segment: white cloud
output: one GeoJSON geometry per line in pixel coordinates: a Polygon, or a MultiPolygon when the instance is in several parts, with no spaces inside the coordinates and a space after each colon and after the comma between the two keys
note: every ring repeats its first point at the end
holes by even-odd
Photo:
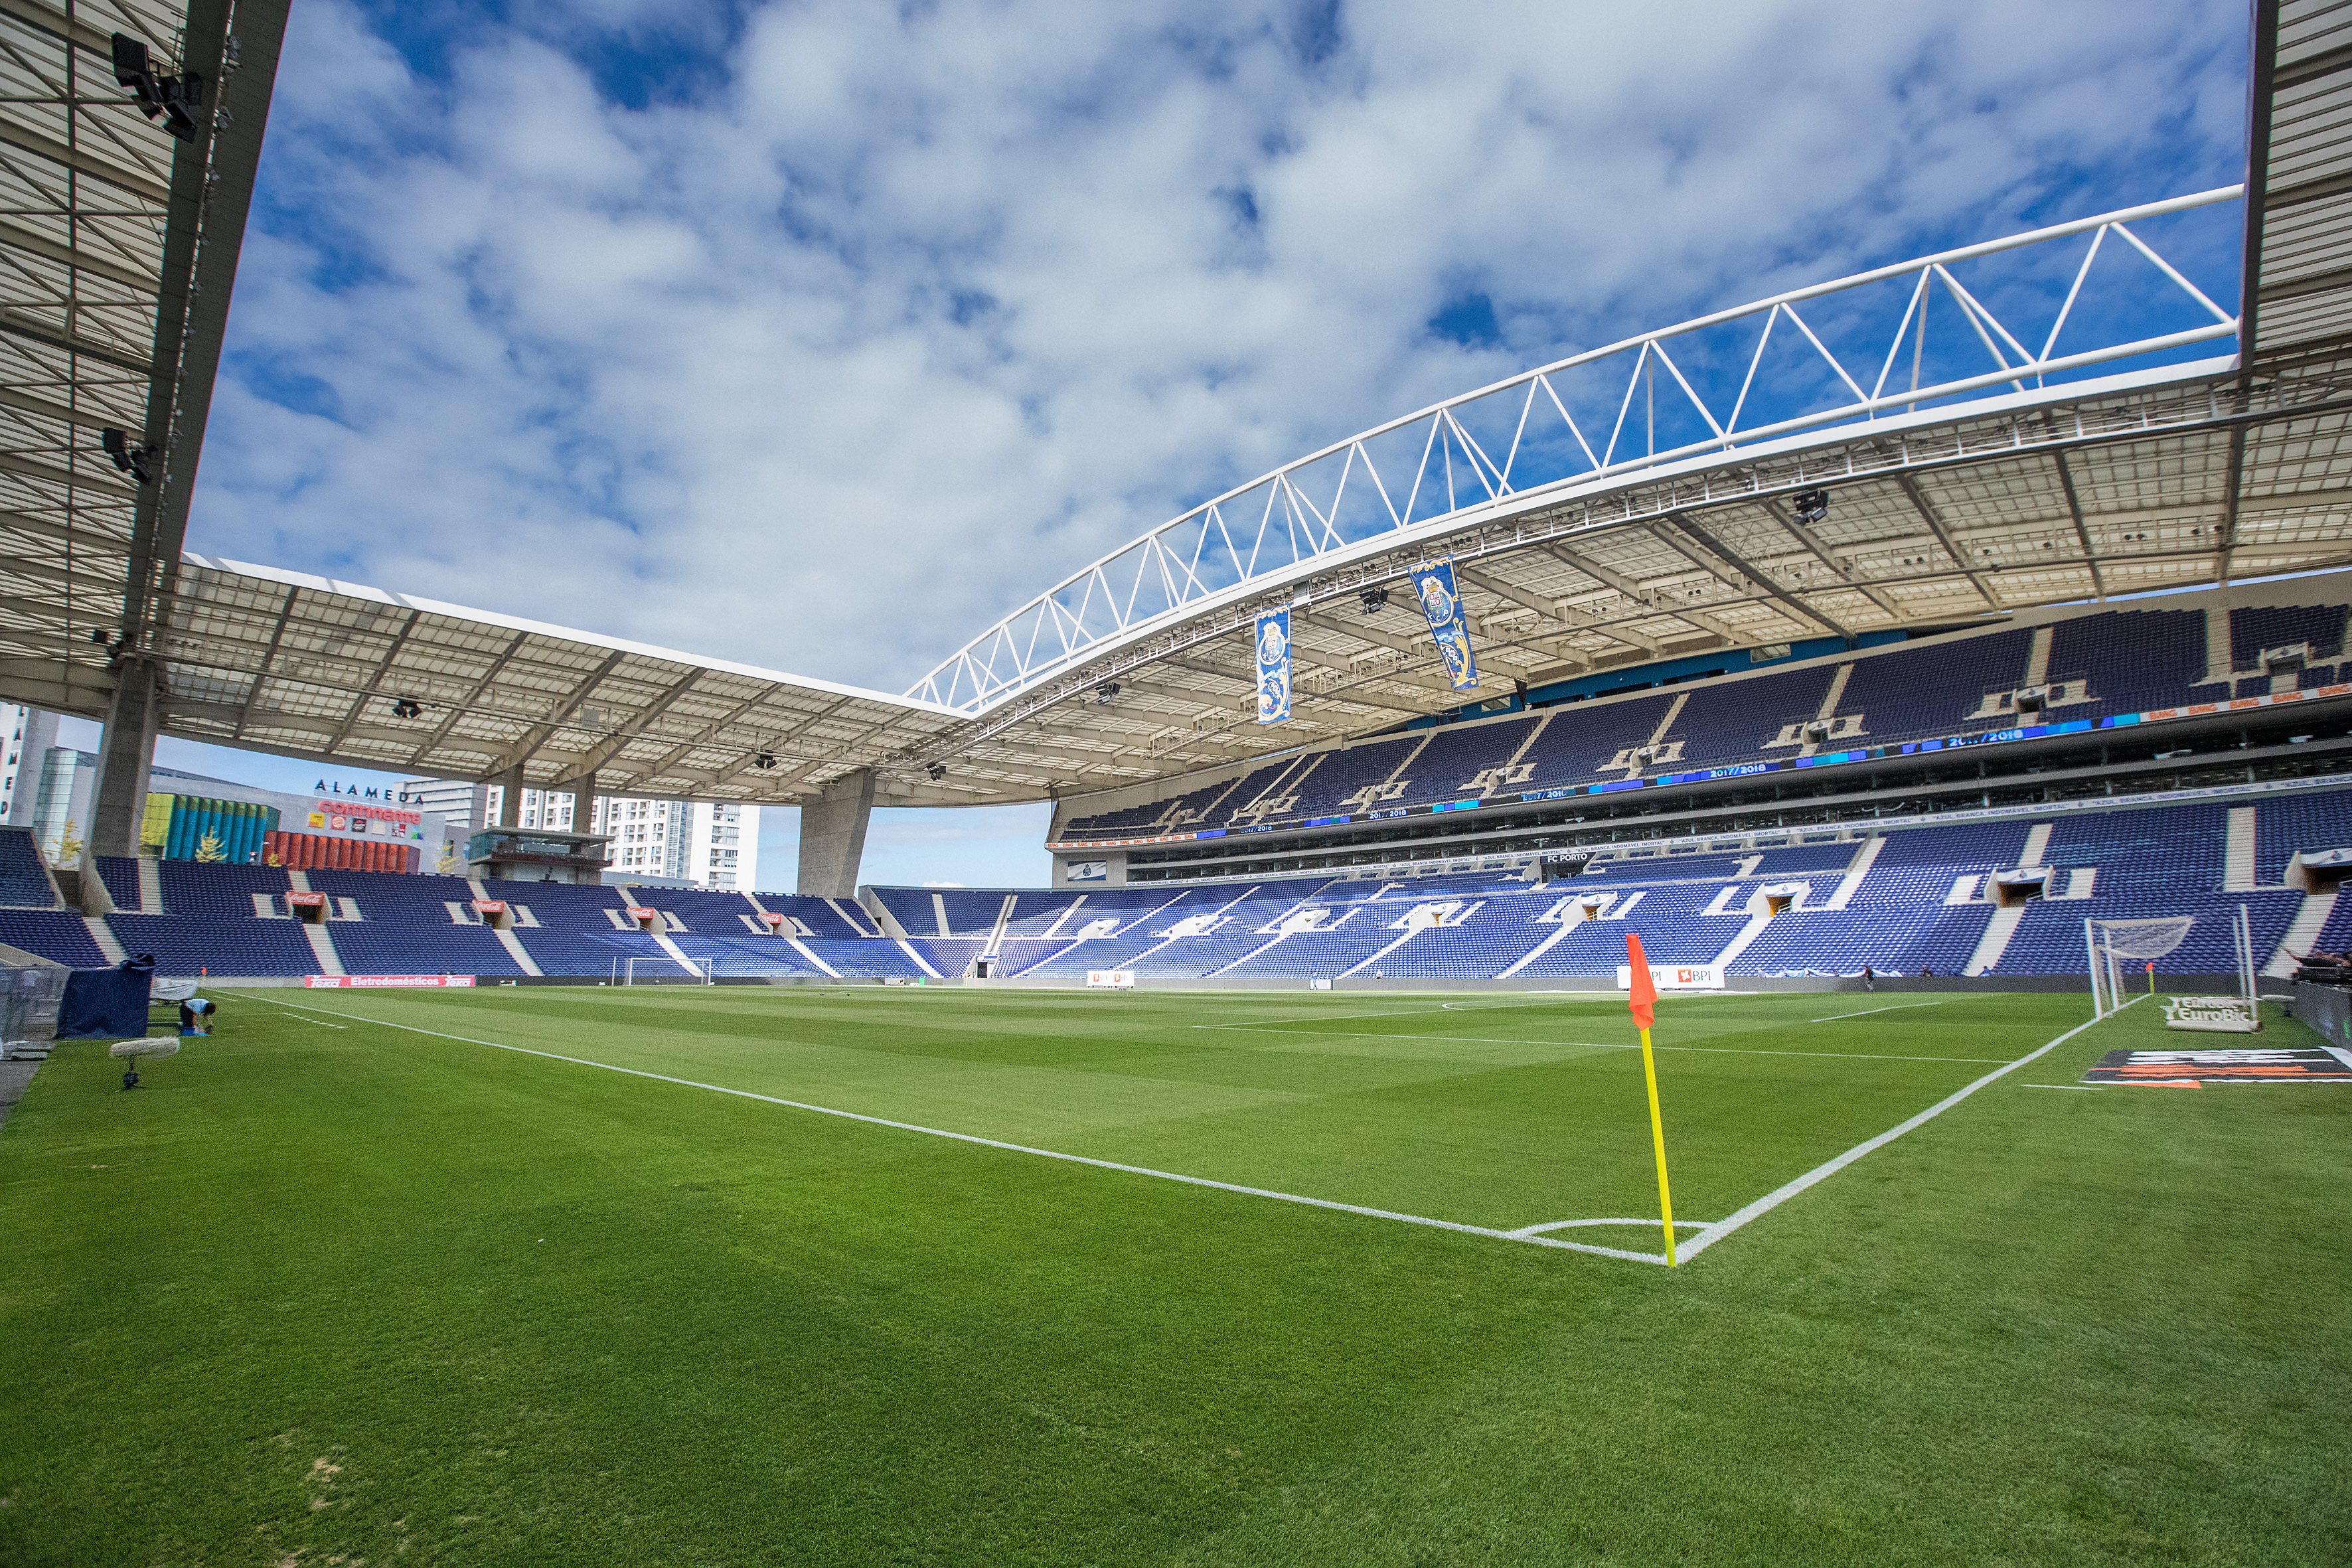
{"type": "Polygon", "coordinates": [[[2234,23],[2195,5],[1780,5],[1348,7],[1319,60],[1301,56],[1314,18],[1248,5],[770,5],[725,42],[721,21],[620,0],[466,23],[437,77],[414,68],[345,0],[310,0],[295,11],[197,505],[192,546],[892,689],[1052,580],[1207,493],[1372,422],[1564,351],[1857,266],[2235,178],[2242,100],[2234,23]],[[635,49],[700,62],[635,109],[598,91],[635,49]],[[1468,290],[1491,297],[1506,341],[1468,348],[1423,330],[1433,311],[1468,290]]]}

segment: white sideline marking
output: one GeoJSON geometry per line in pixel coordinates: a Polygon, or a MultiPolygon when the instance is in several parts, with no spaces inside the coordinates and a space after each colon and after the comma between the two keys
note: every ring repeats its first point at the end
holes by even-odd
{"type": "Polygon", "coordinates": [[[431,1037],[482,1046],[863,1122],[992,1148],[1223,1191],[1492,1238],[1665,1266],[1664,1256],[1572,1242],[1275,1191],[1010,1142],[600,1062],[320,1008],[333,1016],[431,1037]]]}
{"type": "MultiPolygon", "coordinates": [[[[1694,1258],[1713,1244],[1885,1144],[1920,1126],[2015,1069],[2028,1064],[2105,1019],[2094,1018],[2069,1030],[2032,1052],[1982,1077],[1895,1127],[1860,1144],[1759,1199],[1711,1227],[1686,1247],[1677,1247],[1681,1258],[1694,1258]]],[[[2114,1011],[2118,1012],[2146,998],[2137,997],[2114,1011]]]]}
{"type": "Polygon", "coordinates": [[[2020,1087],[2095,1092],[2100,1092],[2104,1086],[2085,1085],[2077,1084],[2070,1085],[2058,1085],[2021,1083],[2020,1087]]]}
{"type": "MultiPolygon", "coordinates": [[[[1639,1045],[1631,1043],[1561,1042],[1521,1038],[1281,1029],[1270,1026],[1241,1025],[1195,1025],[1196,1029],[1262,1032],[1300,1037],[1337,1037],[1378,1040],[1422,1040],[1449,1043],[1490,1043],[1539,1046],[1558,1045],[1564,1047],[1605,1050],[1639,1050],[1639,1045]]],[[[2001,1059],[1864,1054],[1760,1050],[1749,1048],[1679,1046],[1656,1046],[1658,1051],[1696,1052],[1707,1054],[1746,1054],[1829,1058],[1952,1062],[1967,1065],[1990,1065],[2001,1059]]]]}
{"type": "Polygon", "coordinates": [[[1918,1004],[1897,1005],[1864,1010],[1859,1012],[1811,1020],[1814,1022],[1836,1021],[1889,1011],[1943,1005],[1940,999],[1937,1001],[1925,1002],[1918,1004]]]}

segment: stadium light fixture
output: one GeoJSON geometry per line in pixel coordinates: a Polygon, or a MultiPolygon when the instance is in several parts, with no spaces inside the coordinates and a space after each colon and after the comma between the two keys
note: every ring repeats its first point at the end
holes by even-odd
{"type": "Polygon", "coordinates": [[[949,771],[943,763],[934,763],[928,765],[925,770],[927,777],[932,782],[936,783],[943,780],[949,771]]]}
{"type": "Polygon", "coordinates": [[[1828,510],[1827,492],[1818,488],[1797,492],[1791,499],[1791,503],[1798,520],[1809,524],[1818,524],[1826,518],[1828,510]]]}
{"type": "Polygon", "coordinates": [[[763,771],[772,771],[779,765],[777,757],[772,751],[762,751],[753,758],[753,766],[763,771]]]}
{"type": "Polygon", "coordinates": [[[415,719],[421,717],[423,710],[421,703],[415,698],[404,694],[395,699],[390,707],[394,717],[404,719],[415,719]]]}
{"type": "Polygon", "coordinates": [[[1367,616],[1376,615],[1385,607],[1388,602],[1388,591],[1383,587],[1373,587],[1362,591],[1360,595],[1361,613],[1367,616]]]}
{"type": "Polygon", "coordinates": [[[1117,682],[1107,682],[1095,688],[1094,698],[1097,705],[1108,705],[1118,696],[1121,689],[1117,682]]]}
{"type": "Polygon", "coordinates": [[[159,78],[153,70],[147,44],[117,32],[110,38],[111,59],[118,85],[131,89],[144,115],[152,121],[162,116],[166,132],[182,142],[194,142],[199,128],[193,110],[204,104],[204,78],[194,72],[159,78]]]}
{"type": "Polygon", "coordinates": [[[130,446],[127,433],[120,428],[107,427],[100,431],[100,447],[118,470],[131,474],[138,484],[143,486],[153,482],[149,465],[156,450],[151,446],[134,448],[130,446]]]}

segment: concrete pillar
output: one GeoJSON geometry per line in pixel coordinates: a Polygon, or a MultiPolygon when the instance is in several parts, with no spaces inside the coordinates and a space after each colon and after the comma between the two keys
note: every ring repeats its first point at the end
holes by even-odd
{"type": "Polygon", "coordinates": [[[802,806],[797,891],[803,895],[842,898],[855,897],[864,846],[875,794],[875,781],[870,770],[854,771],[823,786],[816,800],[802,806]]]}
{"type": "Polygon", "coordinates": [[[119,681],[102,732],[89,821],[83,824],[84,868],[92,867],[94,856],[136,857],[158,728],[156,666],[148,658],[130,657],[119,666],[119,681]]]}
{"type": "Polygon", "coordinates": [[[488,825],[494,827],[515,827],[520,826],[524,782],[523,766],[518,764],[488,781],[501,788],[501,797],[495,821],[488,825]]]}

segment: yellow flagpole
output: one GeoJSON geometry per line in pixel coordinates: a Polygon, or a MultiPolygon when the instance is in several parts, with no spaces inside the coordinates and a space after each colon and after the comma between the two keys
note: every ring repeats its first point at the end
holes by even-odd
{"type": "Polygon", "coordinates": [[[1673,1222],[1663,1127],[1649,1029],[1643,1026],[1640,1035],[1659,1184],[1666,1258],[1670,1267],[1676,1266],[1675,1229],[1673,1222]]]}

